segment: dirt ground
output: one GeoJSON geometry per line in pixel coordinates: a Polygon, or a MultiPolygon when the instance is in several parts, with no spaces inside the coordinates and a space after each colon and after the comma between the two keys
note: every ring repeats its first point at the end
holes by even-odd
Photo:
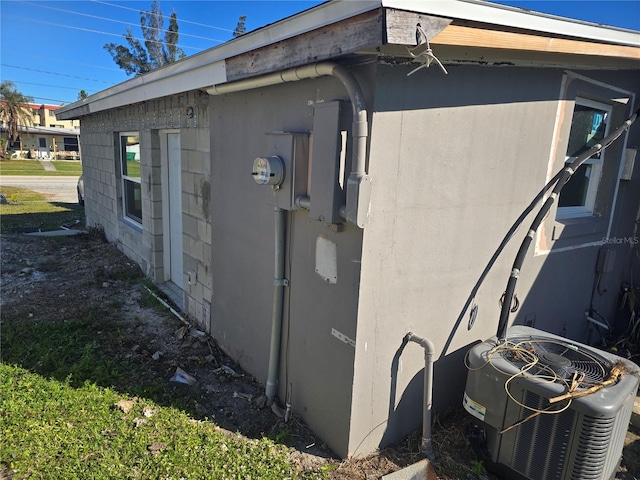
{"type": "MultiPolygon", "coordinates": [[[[123,393],[143,383],[156,387],[158,403],[174,404],[200,419],[207,418],[234,434],[255,438],[266,435],[291,447],[291,458],[298,464],[302,478],[351,479],[376,479],[421,460],[419,431],[394,446],[369,457],[342,461],[336,458],[323,442],[295,415],[286,423],[274,411],[264,406],[263,386],[246,374],[217,347],[215,340],[196,328],[184,323],[158,304],[141,281],[131,281],[139,276],[138,268],[114,246],[106,243],[95,232],[71,237],[35,237],[23,235],[4,235],[0,237],[1,255],[1,303],[2,319],[31,318],[37,320],[62,321],[100,311],[108,318],[118,318],[123,326],[122,334],[107,343],[112,354],[137,365],[135,377],[125,379],[115,388],[123,393]]],[[[433,466],[441,480],[467,480],[493,478],[483,471],[467,441],[469,418],[461,408],[435,418],[433,442],[436,458],[433,466]]],[[[616,478],[620,480],[640,478],[640,430],[629,431],[622,465],[616,478]]]]}

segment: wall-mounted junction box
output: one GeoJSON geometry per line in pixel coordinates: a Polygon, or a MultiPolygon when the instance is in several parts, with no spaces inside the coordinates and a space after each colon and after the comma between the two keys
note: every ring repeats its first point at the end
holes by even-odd
{"type": "Polygon", "coordinates": [[[341,100],[314,104],[313,122],[312,163],[311,187],[310,218],[332,224],[337,224],[345,222],[340,215],[340,207],[345,204],[345,192],[341,183],[344,176],[344,171],[351,165],[348,161],[347,152],[345,117],[350,111],[349,104],[341,100]]]}

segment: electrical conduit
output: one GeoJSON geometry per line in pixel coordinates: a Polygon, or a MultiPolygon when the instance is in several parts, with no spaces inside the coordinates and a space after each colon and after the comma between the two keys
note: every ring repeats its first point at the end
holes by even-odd
{"type": "Polygon", "coordinates": [[[529,248],[539,227],[549,212],[553,204],[559,196],[562,189],[577,169],[592,156],[607,147],[621,136],[635,121],[640,113],[640,108],[611,134],[578,156],[572,163],[567,166],[557,175],[558,179],[550,195],[543,204],[532,222],[528,232],[522,242],[515,258],[505,292],[496,335],[500,344],[505,342],[509,316],[517,282],[529,248]]]}
{"type": "MultiPolygon", "coordinates": [[[[331,62],[321,62],[315,64],[302,66],[254,78],[212,86],[206,90],[211,95],[220,95],[324,76],[333,76],[341,82],[347,91],[352,107],[353,115],[352,134],[353,138],[352,161],[352,170],[347,181],[347,196],[346,205],[339,210],[345,219],[361,228],[368,222],[371,179],[366,172],[368,130],[367,111],[363,93],[357,79],[347,68],[331,62]]],[[[287,282],[284,278],[286,222],[284,209],[275,208],[275,266],[271,340],[268,373],[265,392],[268,407],[273,405],[278,390],[284,291],[287,282]]],[[[301,197],[295,201],[299,207],[309,208],[310,202],[309,197],[301,197]]]]}
{"type": "Polygon", "coordinates": [[[274,208],[275,216],[275,254],[273,299],[271,339],[268,369],[268,375],[266,384],[265,395],[267,399],[266,406],[271,406],[274,402],[278,390],[280,353],[284,295],[284,287],[288,284],[284,277],[285,271],[285,249],[286,227],[286,211],[277,207],[274,208]]]}

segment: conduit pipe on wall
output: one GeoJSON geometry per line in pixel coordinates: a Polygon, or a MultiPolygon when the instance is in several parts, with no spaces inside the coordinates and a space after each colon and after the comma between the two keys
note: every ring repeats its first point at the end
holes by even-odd
{"type": "Polygon", "coordinates": [[[274,402],[278,390],[282,324],[284,295],[284,288],[287,284],[287,280],[284,278],[285,270],[285,250],[286,228],[286,211],[280,208],[274,208],[275,216],[275,254],[273,299],[271,340],[268,369],[268,375],[266,384],[265,395],[267,399],[267,406],[271,406],[274,402]]]}
{"type": "MultiPolygon", "coordinates": [[[[323,76],[332,76],[339,80],[346,89],[351,102],[353,114],[352,132],[353,140],[351,173],[347,181],[346,205],[340,208],[341,216],[362,229],[367,223],[369,214],[371,179],[366,172],[368,130],[367,111],[363,93],[356,78],[347,68],[331,62],[320,62],[258,77],[213,86],[207,89],[209,95],[220,95],[323,76]]],[[[273,405],[278,389],[284,290],[286,282],[284,278],[286,223],[284,210],[275,208],[275,266],[271,341],[269,359],[268,375],[265,392],[267,399],[267,405],[273,405]]],[[[310,197],[301,197],[295,200],[298,207],[308,209],[310,205],[310,197]]]]}
{"type": "Polygon", "coordinates": [[[434,344],[428,339],[417,336],[410,332],[405,335],[404,339],[405,343],[414,342],[423,347],[425,354],[424,381],[423,388],[424,392],[423,401],[423,423],[421,447],[421,451],[428,459],[433,461],[435,458],[432,447],[431,429],[432,407],[433,375],[433,363],[435,352],[434,344]]]}
{"type": "Polygon", "coordinates": [[[333,76],[341,82],[347,91],[351,102],[353,113],[352,133],[353,139],[352,166],[351,172],[347,181],[347,194],[346,205],[344,209],[346,220],[362,228],[368,223],[371,186],[371,178],[366,172],[368,130],[367,111],[363,93],[355,76],[346,67],[330,62],[320,62],[315,64],[302,66],[283,71],[265,75],[260,77],[241,80],[234,82],[212,86],[206,90],[211,95],[220,95],[279,84],[324,76],[333,76]]]}

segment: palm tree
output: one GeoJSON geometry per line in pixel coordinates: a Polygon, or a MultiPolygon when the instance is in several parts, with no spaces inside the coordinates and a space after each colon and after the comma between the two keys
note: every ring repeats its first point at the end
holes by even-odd
{"type": "Polygon", "coordinates": [[[32,121],[31,109],[28,104],[34,102],[33,98],[25,95],[18,91],[14,83],[10,81],[3,81],[0,85],[0,121],[4,130],[7,132],[7,138],[5,142],[1,142],[0,153],[0,158],[5,158],[9,141],[16,141],[20,135],[20,127],[27,128],[32,121]]]}

